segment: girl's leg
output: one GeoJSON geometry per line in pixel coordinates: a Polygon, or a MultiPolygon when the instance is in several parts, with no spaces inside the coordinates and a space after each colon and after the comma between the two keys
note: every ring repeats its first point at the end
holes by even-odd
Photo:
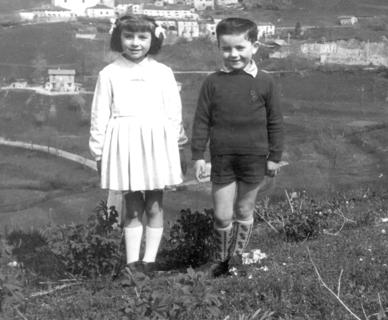
{"type": "Polygon", "coordinates": [[[125,195],[126,215],[124,223],[124,232],[126,252],[126,260],[127,264],[135,262],[139,260],[141,242],[143,231],[142,218],[145,206],[144,200],[142,192],[138,191],[136,192],[129,192],[125,195]]]}
{"type": "Polygon", "coordinates": [[[145,253],[143,259],[144,262],[149,263],[155,262],[156,257],[159,247],[163,232],[163,190],[152,190],[150,191],[145,191],[145,210],[147,217],[146,234],[145,253]]]}
{"type": "MultiPolygon", "coordinates": [[[[233,227],[232,223],[234,204],[236,189],[236,183],[234,182],[227,184],[220,184],[212,183],[212,195],[214,207],[214,214],[215,222],[214,227],[216,242],[216,250],[214,260],[220,262],[224,262],[228,260],[229,256],[229,249],[232,243],[233,237],[233,227]]],[[[224,271],[220,270],[220,274],[224,271]]],[[[217,271],[212,273],[217,273],[217,271]]]]}
{"type": "Polygon", "coordinates": [[[256,202],[257,195],[260,188],[260,183],[247,183],[240,181],[237,187],[236,212],[236,218],[234,228],[234,241],[230,254],[232,256],[237,255],[241,255],[245,249],[248,244],[252,230],[253,226],[253,214],[256,202]]]}

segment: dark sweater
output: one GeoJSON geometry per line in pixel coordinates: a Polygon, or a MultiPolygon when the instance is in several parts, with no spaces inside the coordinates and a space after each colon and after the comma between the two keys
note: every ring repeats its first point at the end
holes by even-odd
{"type": "Polygon", "coordinates": [[[193,160],[203,159],[207,143],[210,137],[210,151],[211,155],[230,154],[244,154],[267,155],[269,160],[277,162],[281,160],[284,136],[283,129],[283,122],[278,94],[275,89],[274,83],[271,76],[259,70],[255,78],[242,70],[229,73],[218,71],[208,76],[202,86],[199,97],[193,125],[191,145],[193,160]]]}

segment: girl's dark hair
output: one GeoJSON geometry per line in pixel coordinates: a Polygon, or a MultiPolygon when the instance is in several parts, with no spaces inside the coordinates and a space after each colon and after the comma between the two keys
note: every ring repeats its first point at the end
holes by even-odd
{"type": "Polygon", "coordinates": [[[222,20],[217,24],[216,29],[217,40],[219,40],[219,37],[223,35],[246,34],[249,41],[253,42],[257,41],[258,33],[257,24],[251,20],[242,18],[234,17],[230,17],[232,18],[227,18],[222,20]]]}
{"type": "Polygon", "coordinates": [[[163,40],[163,36],[156,37],[155,32],[157,25],[154,19],[148,16],[144,15],[124,15],[116,20],[114,29],[111,36],[110,47],[112,51],[120,52],[120,54],[123,50],[121,43],[121,34],[123,30],[134,32],[151,32],[151,45],[148,54],[156,54],[160,51],[162,44],[163,40]]]}

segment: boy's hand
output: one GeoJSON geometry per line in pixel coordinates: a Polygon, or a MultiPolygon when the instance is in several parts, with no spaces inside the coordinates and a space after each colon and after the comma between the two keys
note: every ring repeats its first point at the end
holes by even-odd
{"type": "Polygon", "coordinates": [[[206,163],[204,159],[198,159],[200,160],[196,160],[194,165],[195,177],[199,183],[204,181],[204,177],[206,174],[206,163]]]}
{"type": "Polygon", "coordinates": [[[97,160],[96,162],[98,175],[101,176],[101,160],[97,160]]]}
{"type": "Polygon", "coordinates": [[[271,161],[267,161],[267,166],[266,175],[270,177],[275,177],[279,172],[281,167],[288,165],[288,162],[282,161],[278,162],[278,163],[271,161]]]}
{"type": "Polygon", "coordinates": [[[184,151],[184,149],[179,149],[180,159],[181,170],[184,176],[186,174],[187,170],[187,164],[186,157],[184,151]]]}

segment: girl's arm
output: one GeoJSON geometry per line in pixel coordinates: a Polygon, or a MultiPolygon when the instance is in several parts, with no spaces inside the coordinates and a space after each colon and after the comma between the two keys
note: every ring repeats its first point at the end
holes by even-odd
{"type": "Polygon", "coordinates": [[[105,135],[106,130],[111,113],[112,93],[111,84],[107,75],[100,71],[98,78],[95,89],[94,94],[91,111],[91,123],[89,145],[90,150],[92,155],[97,161],[101,159],[102,155],[102,151],[105,135]]]}
{"type": "Polygon", "coordinates": [[[181,138],[181,132],[184,135],[184,130],[182,124],[182,106],[178,86],[172,71],[169,67],[167,72],[166,79],[164,79],[164,89],[163,93],[165,109],[167,113],[167,116],[171,123],[174,131],[176,135],[176,140],[177,142],[181,139],[185,140],[183,135],[181,138]]]}

